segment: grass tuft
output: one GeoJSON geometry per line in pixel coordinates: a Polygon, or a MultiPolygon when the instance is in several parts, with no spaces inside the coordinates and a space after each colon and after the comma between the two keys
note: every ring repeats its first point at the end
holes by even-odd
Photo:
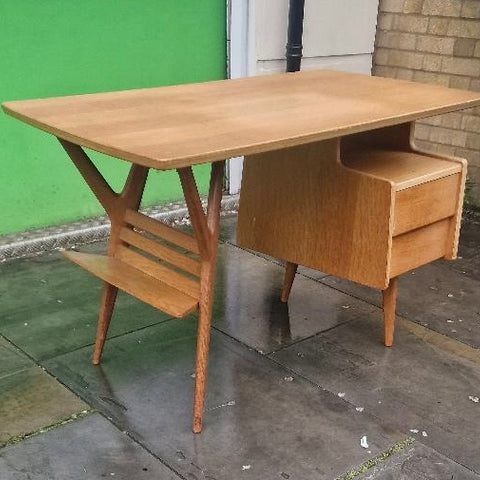
{"type": "Polygon", "coordinates": [[[386,460],[393,455],[402,451],[406,448],[414,443],[415,439],[413,437],[409,437],[404,440],[395,444],[387,450],[381,453],[373,458],[368,460],[356,468],[340,476],[335,480],[352,480],[376,466],[382,463],[386,460]]]}
{"type": "Polygon", "coordinates": [[[95,411],[94,409],[86,409],[72,415],[66,418],[61,419],[54,423],[40,428],[34,431],[24,433],[11,437],[6,441],[0,444],[0,448],[19,443],[24,440],[38,435],[47,432],[56,428],[78,420],[85,417],[89,415],[95,411]]]}

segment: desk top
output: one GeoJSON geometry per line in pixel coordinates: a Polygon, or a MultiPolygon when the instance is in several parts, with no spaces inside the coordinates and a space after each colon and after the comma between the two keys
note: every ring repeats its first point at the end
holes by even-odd
{"type": "Polygon", "coordinates": [[[298,145],[406,122],[447,112],[480,105],[480,93],[452,89],[379,77],[322,70],[246,78],[186,85],[3,103],[3,108],[6,113],[47,132],[76,144],[128,161],[162,170],[181,167],[298,145]]]}

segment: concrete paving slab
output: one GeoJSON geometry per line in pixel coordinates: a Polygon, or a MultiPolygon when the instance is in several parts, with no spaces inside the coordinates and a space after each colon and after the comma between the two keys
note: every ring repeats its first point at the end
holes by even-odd
{"type": "Polygon", "coordinates": [[[0,450],[0,478],[7,480],[88,480],[108,478],[120,480],[173,480],[181,478],[143,449],[125,434],[121,432],[99,414],[94,414],[80,420],[60,427],[0,450]]]}
{"type": "MultiPolygon", "coordinates": [[[[459,258],[454,261],[441,260],[401,276],[400,281],[397,313],[409,319],[431,327],[437,331],[480,349],[480,303],[478,299],[480,295],[480,221],[477,215],[471,214],[463,221],[459,249],[459,258]]],[[[299,274],[322,282],[350,295],[357,297],[377,306],[381,306],[381,293],[373,289],[310,269],[299,267],[299,274]]],[[[235,245],[237,216],[222,218],[220,238],[235,245]]],[[[268,260],[281,264],[278,260],[263,255],[268,260]]],[[[297,274],[294,285],[299,280],[297,274]]]]}
{"type": "MultiPolygon", "coordinates": [[[[476,348],[480,348],[480,280],[470,277],[450,268],[451,262],[440,260],[400,276],[397,300],[397,314],[428,327],[438,332],[461,341],[476,348]]],[[[325,277],[321,282],[375,305],[381,306],[381,292],[335,277],[325,277]]]]}
{"type": "MultiPolygon", "coordinates": [[[[93,343],[95,334],[102,282],[62,257],[58,251],[40,257],[28,258],[0,265],[0,297],[2,304],[2,320],[0,324],[0,333],[37,360],[49,358],[93,343]]],[[[168,316],[152,308],[125,294],[120,293],[115,310],[109,335],[113,336],[167,320],[168,316]]],[[[103,250],[105,244],[94,244],[82,248],[82,250],[95,252],[103,250]]]]}
{"type": "Polygon", "coordinates": [[[236,235],[237,215],[231,215],[233,216],[228,216],[221,218],[219,232],[219,237],[222,242],[227,242],[235,245],[236,239],[236,235]]]}
{"type": "Polygon", "coordinates": [[[0,337],[0,378],[11,375],[22,370],[24,370],[32,366],[33,362],[24,355],[10,343],[4,339],[0,337]]]}
{"type": "MultiPolygon", "coordinates": [[[[453,261],[440,260],[400,276],[397,303],[397,313],[402,316],[476,348],[480,348],[480,220],[478,215],[469,214],[463,223],[461,232],[458,259],[453,261]]],[[[320,280],[324,283],[370,303],[381,306],[381,292],[330,275],[320,280]]]]}
{"type": "Polygon", "coordinates": [[[375,308],[319,283],[298,275],[292,289],[291,299],[288,304],[280,302],[280,297],[284,272],[283,268],[255,255],[236,247],[220,245],[215,292],[214,317],[214,326],[228,335],[263,353],[270,352],[346,322],[353,321],[356,317],[374,314],[375,308]]]}
{"type": "Polygon", "coordinates": [[[226,479],[249,477],[262,480],[287,478],[316,479],[331,479],[403,439],[405,435],[379,425],[367,414],[360,415],[352,405],[297,376],[214,330],[212,336],[204,431],[200,436],[190,433],[196,327],[195,318],[174,320],[108,341],[101,367],[92,367],[87,348],[47,361],[47,367],[106,415],[123,430],[127,430],[131,435],[187,478],[226,479]],[[363,434],[371,438],[370,453],[359,445],[363,434]]]}
{"type": "Polygon", "coordinates": [[[433,450],[419,443],[416,443],[412,446],[407,448],[399,454],[394,455],[385,461],[370,469],[365,473],[356,478],[359,480],[479,480],[480,476],[433,450]]]}
{"type": "Polygon", "coordinates": [[[454,262],[448,262],[451,269],[476,280],[480,280],[480,251],[479,247],[480,243],[480,213],[465,212],[460,234],[460,239],[458,257],[454,262]]]}
{"type": "Polygon", "coordinates": [[[84,402],[40,368],[35,366],[4,377],[0,379],[0,445],[6,442],[13,437],[21,436],[57,422],[83,410],[89,408],[84,402]]]}
{"type": "Polygon", "coordinates": [[[415,328],[405,328],[401,323],[397,329],[395,343],[392,348],[386,348],[378,341],[377,334],[381,324],[381,315],[379,310],[377,315],[362,318],[336,328],[271,355],[273,359],[331,391],[345,393],[344,400],[372,414],[387,425],[411,435],[441,453],[480,474],[480,462],[478,433],[480,429],[480,405],[475,398],[480,396],[480,352],[461,343],[413,324],[415,328]]]}

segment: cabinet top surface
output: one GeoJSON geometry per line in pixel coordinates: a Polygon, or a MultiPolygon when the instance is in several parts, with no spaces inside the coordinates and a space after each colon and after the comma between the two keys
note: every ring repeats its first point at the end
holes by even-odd
{"type": "Polygon", "coordinates": [[[34,100],[7,102],[2,105],[5,112],[42,130],[69,141],[118,158],[162,170],[181,167],[238,156],[269,151],[411,121],[421,118],[480,105],[480,93],[450,89],[442,87],[364,75],[321,70],[209,82],[204,83],[34,100]]]}

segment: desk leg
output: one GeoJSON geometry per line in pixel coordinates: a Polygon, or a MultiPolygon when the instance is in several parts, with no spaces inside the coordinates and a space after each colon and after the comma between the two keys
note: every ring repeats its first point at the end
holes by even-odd
{"type": "MultiPolygon", "coordinates": [[[[125,224],[124,217],[127,209],[138,210],[148,174],[149,168],[132,164],[129,174],[122,192],[118,194],[112,190],[93,163],[81,147],[59,138],[61,144],[105,210],[111,222],[111,232],[108,247],[108,256],[114,257],[118,246],[122,243],[119,237],[120,230],[125,224]]],[[[104,281],[99,314],[93,359],[93,364],[98,365],[100,360],[118,291],[116,287],[104,281]]]]}
{"type": "Polygon", "coordinates": [[[212,168],[207,210],[206,216],[203,210],[191,168],[183,168],[177,170],[181,181],[194,233],[198,243],[202,262],[200,278],[200,294],[197,333],[197,341],[193,419],[192,431],[199,434],[202,429],[209,346],[211,321],[213,302],[213,293],[218,242],[219,224],[224,167],[225,161],[212,163],[212,168]]]}
{"type": "Polygon", "coordinates": [[[286,267],[284,280],[283,287],[281,295],[281,301],[285,303],[289,301],[288,300],[297,269],[298,268],[298,264],[286,261],[286,267]]]}
{"type": "MultiPolygon", "coordinates": [[[[201,432],[204,407],[204,401],[213,299],[213,293],[218,242],[219,224],[224,167],[224,160],[212,164],[207,210],[206,215],[203,209],[191,167],[177,169],[181,182],[201,260],[199,311],[198,318],[195,389],[193,415],[193,432],[197,433],[201,432]]],[[[136,165],[132,165],[129,176],[122,192],[118,194],[113,191],[80,146],[58,139],[108,214],[112,225],[108,251],[108,256],[115,257],[119,246],[123,244],[119,233],[126,224],[125,217],[127,210],[138,210],[149,168],[136,165]]],[[[109,283],[104,283],[93,361],[94,365],[99,363],[117,294],[117,288],[109,283]]]]}
{"type": "Polygon", "coordinates": [[[102,294],[100,302],[100,306],[94,350],[92,362],[95,365],[99,365],[110,322],[112,315],[118,291],[118,288],[106,282],[104,282],[102,294]]]}
{"type": "Polygon", "coordinates": [[[390,283],[387,289],[382,291],[383,301],[384,327],[384,345],[390,348],[393,344],[394,333],[395,317],[396,304],[397,290],[397,277],[390,279],[390,283]]]}

